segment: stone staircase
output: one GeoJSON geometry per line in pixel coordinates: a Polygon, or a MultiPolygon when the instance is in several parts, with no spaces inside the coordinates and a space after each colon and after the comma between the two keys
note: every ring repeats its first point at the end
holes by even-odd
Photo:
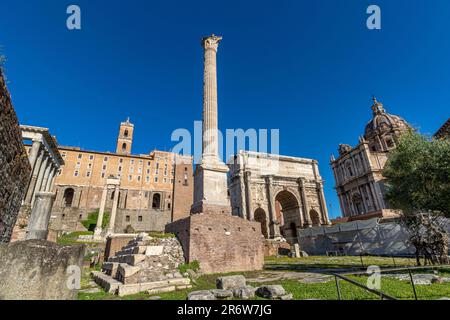
{"type": "Polygon", "coordinates": [[[185,262],[182,247],[176,238],[154,238],[150,237],[146,234],[141,234],[131,241],[106,262],[102,266],[102,272],[94,271],[91,274],[95,282],[103,288],[106,292],[123,296],[143,292],[154,294],[184,289],[191,288],[191,282],[189,278],[182,276],[178,270],[178,266],[185,262]]]}

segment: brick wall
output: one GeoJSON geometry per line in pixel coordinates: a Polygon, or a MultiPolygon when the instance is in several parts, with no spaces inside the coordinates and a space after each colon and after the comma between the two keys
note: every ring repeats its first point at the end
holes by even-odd
{"type": "Polygon", "coordinates": [[[192,158],[190,157],[185,161],[179,161],[175,166],[175,176],[173,198],[173,202],[172,221],[176,221],[189,216],[193,202],[193,171],[192,158]]]}
{"type": "Polygon", "coordinates": [[[199,261],[202,271],[209,274],[217,273],[262,270],[264,259],[263,237],[261,231],[261,224],[257,222],[252,222],[238,217],[219,214],[196,214],[187,218],[179,220],[167,226],[166,231],[175,233],[182,244],[185,256],[188,262],[199,261]]]}
{"type": "Polygon", "coordinates": [[[7,89],[3,75],[0,69],[0,243],[6,243],[10,241],[11,236],[20,208],[22,199],[26,190],[29,181],[31,170],[27,154],[23,145],[21,132],[16,114],[12,105],[10,95],[7,89]]]}

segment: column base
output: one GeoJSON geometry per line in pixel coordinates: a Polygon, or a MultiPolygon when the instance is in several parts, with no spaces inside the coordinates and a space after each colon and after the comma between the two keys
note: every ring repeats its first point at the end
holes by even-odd
{"type": "Polygon", "coordinates": [[[55,194],[50,192],[40,192],[36,193],[34,206],[33,206],[29,223],[28,231],[26,236],[26,240],[46,240],[48,233],[48,227],[52,208],[55,197],[55,194]]]}

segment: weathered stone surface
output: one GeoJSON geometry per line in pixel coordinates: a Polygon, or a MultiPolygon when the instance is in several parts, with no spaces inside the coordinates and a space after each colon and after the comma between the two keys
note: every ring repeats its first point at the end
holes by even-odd
{"type": "Polygon", "coordinates": [[[282,296],[279,298],[282,300],[292,300],[293,298],[293,294],[287,294],[282,296]]]}
{"type": "Polygon", "coordinates": [[[195,214],[187,218],[172,223],[167,226],[166,232],[172,232],[176,234],[182,245],[185,253],[187,262],[199,261],[202,272],[206,274],[247,271],[262,270],[264,262],[263,240],[261,236],[261,223],[246,220],[239,217],[219,214],[195,214]]]}
{"type": "Polygon", "coordinates": [[[261,297],[269,299],[277,299],[282,297],[286,295],[286,292],[284,288],[280,285],[266,285],[260,287],[256,290],[256,294],[261,297]]]}
{"type": "Polygon", "coordinates": [[[220,277],[216,279],[216,286],[218,289],[222,289],[224,290],[241,288],[246,286],[246,278],[242,275],[235,275],[231,276],[228,276],[220,277]]]}
{"type": "Polygon", "coordinates": [[[201,291],[196,291],[189,293],[188,298],[188,300],[216,300],[216,298],[214,294],[211,291],[205,290],[201,291]]]}
{"type": "Polygon", "coordinates": [[[19,212],[22,201],[27,188],[31,172],[31,167],[22,140],[22,136],[17,117],[12,104],[11,98],[6,86],[2,71],[0,69],[0,243],[9,243],[19,212]]]}
{"type": "Polygon", "coordinates": [[[256,288],[255,288],[251,286],[245,286],[245,287],[234,289],[233,290],[233,294],[235,298],[247,300],[247,299],[251,299],[255,297],[256,288]]]}
{"type": "Polygon", "coordinates": [[[69,267],[82,269],[85,245],[63,246],[50,242],[42,240],[29,240],[0,245],[0,300],[58,300],[75,299],[77,294],[76,286],[70,281],[76,277],[69,267]]]}
{"type": "Polygon", "coordinates": [[[214,289],[210,292],[218,299],[225,299],[232,298],[233,296],[233,292],[230,290],[214,289]]]}
{"type": "MultiPolygon", "coordinates": [[[[417,285],[430,285],[434,283],[439,283],[450,282],[450,278],[439,277],[439,276],[432,274],[413,274],[412,276],[414,284],[417,285]]],[[[411,280],[409,274],[385,274],[384,277],[388,277],[397,279],[401,281],[406,281],[411,282],[411,280]]]]}
{"type": "Polygon", "coordinates": [[[162,246],[148,246],[145,253],[146,256],[158,256],[162,254],[163,253],[164,247],[162,246]]]}

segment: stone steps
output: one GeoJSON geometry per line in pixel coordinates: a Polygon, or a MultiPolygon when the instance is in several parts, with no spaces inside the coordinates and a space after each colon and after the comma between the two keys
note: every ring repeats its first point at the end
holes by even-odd
{"type": "Polygon", "coordinates": [[[108,293],[115,294],[118,292],[119,288],[122,284],[118,281],[107,275],[101,272],[95,271],[91,271],[91,275],[96,283],[100,286],[108,293]]]}
{"type": "Polygon", "coordinates": [[[173,279],[161,281],[147,282],[143,283],[129,284],[121,284],[118,291],[118,296],[123,296],[143,292],[147,292],[150,294],[155,294],[172,291],[185,289],[191,287],[190,279],[184,278],[179,278],[177,279],[173,279]]]}

